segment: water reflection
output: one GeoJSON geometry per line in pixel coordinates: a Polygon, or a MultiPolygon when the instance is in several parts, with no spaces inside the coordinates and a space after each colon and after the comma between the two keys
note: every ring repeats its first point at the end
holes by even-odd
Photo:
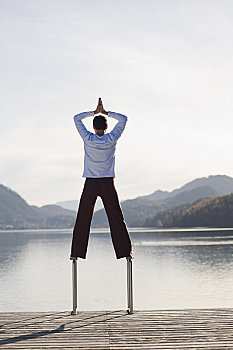
{"type": "MultiPolygon", "coordinates": [[[[187,232],[182,231],[166,232],[132,232],[131,236],[133,242],[135,259],[133,263],[134,276],[135,308],[140,309],[196,308],[221,307],[233,307],[232,295],[233,287],[233,238],[232,231],[212,232],[203,231],[187,232]]],[[[38,311],[71,310],[71,263],[68,258],[70,252],[71,234],[70,230],[36,231],[0,232],[0,311],[38,311]]],[[[123,309],[126,305],[126,263],[124,259],[116,260],[114,254],[109,233],[98,230],[98,233],[92,234],[89,244],[87,260],[78,261],[79,285],[79,309],[90,310],[123,309]]]]}

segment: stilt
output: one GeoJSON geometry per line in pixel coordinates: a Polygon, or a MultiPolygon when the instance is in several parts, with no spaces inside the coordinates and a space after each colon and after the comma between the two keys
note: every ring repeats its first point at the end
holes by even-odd
{"type": "MultiPolygon", "coordinates": [[[[128,306],[127,311],[128,315],[133,313],[133,287],[132,268],[132,259],[127,259],[127,300],[128,306]]],[[[71,315],[76,315],[77,313],[77,265],[77,260],[73,260],[72,263],[72,277],[73,297],[73,309],[71,313],[71,315]]]]}
{"type": "Polygon", "coordinates": [[[132,261],[131,259],[127,259],[127,294],[128,304],[128,308],[127,310],[128,314],[132,314],[133,312],[133,291],[132,274],[132,261]]]}
{"type": "Polygon", "coordinates": [[[72,309],[71,315],[76,315],[77,313],[77,260],[73,260],[72,263],[72,275],[73,285],[73,311],[72,309]]]}

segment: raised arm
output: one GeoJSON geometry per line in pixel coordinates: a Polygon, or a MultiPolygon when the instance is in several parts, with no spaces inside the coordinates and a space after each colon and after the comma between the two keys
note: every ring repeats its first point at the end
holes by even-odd
{"type": "Polygon", "coordinates": [[[74,116],[74,121],[77,129],[81,137],[84,138],[90,133],[86,128],[82,121],[82,119],[89,117],[94,115],[94,111],[90,111],[88,112],[83,112],[78,114],[74,116]]]}
{"type": "Polygon", "coordinates": [[[122,133],[126,125],[128,119],[125,115],[118,113],[109,111],[108,114],[108,116],[113,118],[119,121],[117,123],[111,132],[110,133],[111,137],[115,138],[114,139],[114,140],[118,140],[122,133]]]}

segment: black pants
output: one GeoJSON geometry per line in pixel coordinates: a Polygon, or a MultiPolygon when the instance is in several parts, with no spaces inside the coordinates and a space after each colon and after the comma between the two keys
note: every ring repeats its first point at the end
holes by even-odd
{"type": "Polygon", "coordinates": [[[104,207],[106,211],[110,227],[111,235],[113,244],[117,259],[130,256],[132,249],[131,242],[127,228],[124,219],[115,187],[113,178],[87,178],[85,182],[83,191],[81,197],[78,211],[76,221],[73,232],[73,237],[71,251],[71,256],[74,257],[86,258],[86,255],[89,237],[91,222],[96,201],[98,196],[100,196],[103,202],[104,207]]]}

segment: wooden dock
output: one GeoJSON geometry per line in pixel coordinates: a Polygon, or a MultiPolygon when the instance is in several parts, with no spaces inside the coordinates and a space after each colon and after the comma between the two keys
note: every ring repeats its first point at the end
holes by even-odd
{"type": "Polygon", "coordinates": [[[121,310],[115,311],[81,312],[72,317],[69,312],[24,312],[0,313],[0,349],[47,349],[51,350],[72,349],[104,349],[108,350],[121,349],[199,349],[233,349],[233,309],[204,309],[200,310],[178,310],[136,311],[132,316],[121,310]]]}

